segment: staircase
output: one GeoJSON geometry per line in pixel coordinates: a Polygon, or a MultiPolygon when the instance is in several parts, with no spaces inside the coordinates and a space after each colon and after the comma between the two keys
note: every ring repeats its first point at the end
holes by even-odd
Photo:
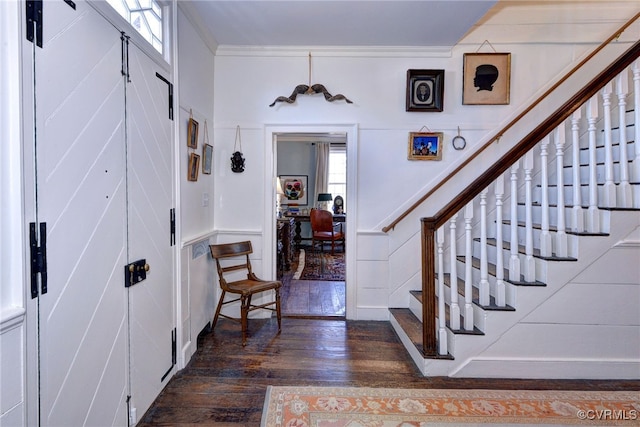
{"type": "Polygon", "coordinates": [[[632,63],[538,141],[534,147],[505,167],[496,180],[486,187],[476,189],[477,197],[429,231],[423,218],[423,265],[435,267],[432,272],[423,273],[423,289],[411,291],[409,307],[390,308],[390,321],[423,375],[443,376],[525,378],[640,378],[640,126],[635,126],[640,120],[640,61],[636,52],[632,63]],[[434,334],[437,349],[431,353],[423,341],[434,334]],[[424,292],[430,285],[435,292],[436,299],[423,301],[424,292]],[[423,326],[423,316],[435,316],[435,328],[423,326]]]}

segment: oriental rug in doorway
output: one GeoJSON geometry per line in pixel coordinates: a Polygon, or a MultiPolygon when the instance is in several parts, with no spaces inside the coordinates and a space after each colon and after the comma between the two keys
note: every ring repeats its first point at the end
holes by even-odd
{"type": "Polygon", "coordinates": [[[549,426],[566,425],[637,425],[640,418],[640,404],[637,391],[553,391],[434,389],[407,389],[270,386],[267,390],[262,417],[261,427],[409,427],[450,425],[525,425],[532,424],[549,426]]]}
{"type": "Polygon", "coordinates": [[[298,267],[292,279],[301,280],[336,281],[345,281],[345,260],[344,253],[335,252],[333,256],[330,252],[322,252],[319,250],[314,251],[301,249],[299,258],[298,267]]]}

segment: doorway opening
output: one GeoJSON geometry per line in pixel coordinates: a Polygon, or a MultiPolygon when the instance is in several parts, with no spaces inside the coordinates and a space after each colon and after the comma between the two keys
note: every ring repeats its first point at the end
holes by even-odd
{"type": "Polygon", "coordinates": [[[312,208],[330,211],[337,229],[346,236],[347,166],[347,135],[343,133],[288,133],[277,135],[275,141],[276,209],[276,276],[284,283],[281,294],[282,314],[287,317],[346,319],[346,242],[331,249],[331,245],[312,245],[310,216],[312,208]]]}

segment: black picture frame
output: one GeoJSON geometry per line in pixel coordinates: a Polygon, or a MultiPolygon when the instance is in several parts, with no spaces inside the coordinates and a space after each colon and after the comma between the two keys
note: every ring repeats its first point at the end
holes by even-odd
{"type": "Polygon", "coordinates": [[[443,107],[445,70],[408,69],[407,74],[406,99],[406,111],[417,112],[443,112],[443,107]]]}

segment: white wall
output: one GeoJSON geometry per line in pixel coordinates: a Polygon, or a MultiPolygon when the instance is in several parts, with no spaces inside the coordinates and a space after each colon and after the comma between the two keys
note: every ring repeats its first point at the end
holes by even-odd
{"type": "Polygon", "coordinates": [[[213,121],[213,92],[214,58],[213,49],[201,35],[197,32],[188,9],[179,3],[178,22],[178,82],[179,104],[177,116],[179,128],[179,171],[180,187],[177,211],[179,229],[180,261],[180,296],[179,300],[181,317],[179,321],[182,329],[182,340],[180,347],[182,362],[186,364],[196,349],[196,336],[211,320],[217,295],[217,286],[213,281],[213,266],[208,251],[209,242],[213,243],[214,195],[214,174],[202,174],[203,148],[208,132],[208,144],[215,146],[212,129],[213,121]],[[199,124],[198,147],[194,150],[187,147],[188,123],[191,115],[199,124]],[[197,181],[187,181],[189,153],[199,154],[201,163],[197,181]]]}
{"type": "MultiPolygon", "coordinates": [[[[214,129],[220,171],[216,178],[216,206],[215,229],[220,230],[263,230],[263,215],[271,198],[258,183],[270,178],[264,163],[267,149],[263,136],[265,125],[288,124],[358,123],[358,138],[356,199],[348,202],[357,204],[356,228],[358,243],[356,274],[347,287],[357,287],[357,311],[346,312],[349,318],[387,318],[386,307],[403,304],[408,295],[404,290],[415,288],[419,245],[415,237],[419,230],[418,216],[434,206],[427,205],[386,236],[379,231],[434,185],[465,157],[470,155],[494,130],[503,126],[555,79],[566,72],[586,53],[633,15],[638,6],[616,3],[611,6],[612,20],[604,23],[588,18],[601,17],[603,5],[586,6],[574,11],[554,4],[519,6],[517,2],[500,3],[484,22],[448,53],[430,49],[392,52],[379,50],[315,48],[286,49],[270,48],[243,49],[219,48],[217,53],[214,96],[216,109],[214,129]],[[509,105],[477,106],[461,104],[463,54],[476,52],[486,39],[497,52],[511,52],[511,93],[509,105]],[[440,113],[405,112],[406,73],[408,69],[445,69],[444,111],[440,113]],[[445,140],[442,161],[407,161],[408,133],[425,129],[444,132],[445,140]],[[312,83],[323,83],[332,94],[342,93],[354,102],[350,105],[340,101],[328,104],[321,95],[299,96],[294,104],[280,103],[273,107],[268,106],[277,96],[290,94],[297,84],[307,84],[309,51],[312,56],[312,83]],[[227,161],[233,151],[236,125],[242,128],[242,147],[248,164],[244,174],[232,174],[227,161]],[[452,149],[450,142],[459,127],[468,147],[461,152],[452,149]],[[560,26],[567,15],[580,21],[572,26],[560,26]]],[[[484,51],[492,51],[485,43],[484,51]]]]}
{"type": "Polygon", "coordinates": [[[0,387],[0,425],[21,425],[25,419],[26,370],[25,347],[25,291],[23,270],[25,266],[23,256],[25,249],[22,237],[23,225],[22,171],[21,152],[20,51],[20,2],[0,2],[0,91],[3,95],[0,99],[0,145],[0,204],[2,208],[0,215],[0,376],[2,380],[0,387]]]}

